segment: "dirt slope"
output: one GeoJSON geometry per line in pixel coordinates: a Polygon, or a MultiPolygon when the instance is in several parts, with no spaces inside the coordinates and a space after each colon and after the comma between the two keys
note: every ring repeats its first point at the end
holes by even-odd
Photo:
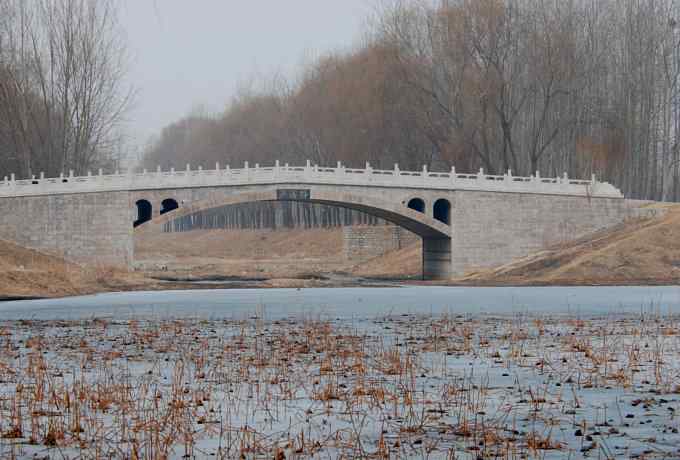
{"type": "Polygon", "coordinates": [[[107,267],[83,267],[79,265],[66,262],[62,259],[37,251],[28,249],[0,239],[0,299],[31,297],[57,297],[86,294],[105,291],[134,289],[147,285],[150,280],[145,280],[142,275],[129,273],[107,267]]]}
{"type": "Polygon", "coordinates": [[[154,272],[163,271],[173,272],[180,276],[204,277],[214,275],[250,278],[283,278],[304,277],[323,272],[342,271],[347,269],[347,262],[342,255],[342,229],[314,230],[297,229],[276,231],[266,230],[227,231],[223,230],[198,230],[187,232],[158,234],[142,231],[135,235],[135,254],[136,266],[141,270],[154,272]]]}
{"type": "MultiPolygon", "coordinates": [[[[342,249],[342,231],[338,229],[325,230],[249,231],[198,231],[164,235],[140,234],[135,238],[139,272],[125,273],[101,267],[83,267],[40,252],[31,250],[0,240],[0,297],[45,296],[62,296],[114,290],[145,289],[161,289],[173,287],[148,278],[161,272],[182,277],[209,277],[215,275],[270,279],[272,286],[292,285],[291,279],[309,279],[320,275],[347,274],[360,277],[404,279],[419,277],[421,266],[420,243],[359,264],[345,260],[342,249]]],[[[486,285],[680,284],[680,205],[667,205],[665,217],[630,222],[571,243],[551,248],[502,267],[470,274],[447,284],[486,285]]]]}
{"type": "Polygon", "coordinates": [[[421,278],[422,266],[421,242],[415,244],[402,249],[393,251],[381,256],[353,266],[350,271],[353,275],[363,277],[383,279],[394,279],[421,278]]]}
{"type": "Polygon", "coordinates": [[[62,260],[39,252],[27,249],[5,241],[0,240],[0,296],[5,297],[74,295],[82,293],[91,280],[89,275],[79,266],[66,263],[62,260]]]}
{"type": "Polygon", "coordinates": [[[598,284],[616,285],[627,284],[675,284],[680,282],[680,205],[665,205],[666,213],[663,217],[629,222],[565,245],[558,246],[496,269],[471,274],[457,281],[467,284],[526,284],[549,285],[598,284]]]}

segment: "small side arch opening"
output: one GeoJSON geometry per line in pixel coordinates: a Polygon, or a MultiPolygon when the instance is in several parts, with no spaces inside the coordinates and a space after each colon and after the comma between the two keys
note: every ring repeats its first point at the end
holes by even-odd
{"type": "Polygon", "coordinates": [[[423,199],[419,198],[412,198],[408,203],[408,208],[415,210],[419,212],[424,213],[425,211],[425,203],[423,199]]]}
{"type": "Polygon", "coordinates": [[[448,225],[450,224],[451,205],[449,201],[445,199],[438,199],[434,204],[433,211],[433,215],[435,219],[440,221],[448,225]]]}
{"type": "Polygon", "coordinates": [[[152,207],[151,203],[147,200],[139,200],[136,202],[137,210],[137,220],[134,220],[133,227],[136,227],[152,219],[152,207]]]}
{"type": "Polygon", "coordinates": [[[177,201],[174,199],[169,198],[162,201],[160,214],[162,215],[169,212],[176,210],[179,207],[177,201]]]}

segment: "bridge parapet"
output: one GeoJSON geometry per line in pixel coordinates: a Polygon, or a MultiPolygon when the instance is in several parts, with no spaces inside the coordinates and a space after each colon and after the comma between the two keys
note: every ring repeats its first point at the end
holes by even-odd
{"type": "Polygon", "coordinates": [[[192,170],[189,165],[183,170],[157,171],[106,175],[100,170],[96,175],[76,176],[71,172],[58,178],[46,178],[42,175],[25,180],[16,180],[13,174],[0,182],[0,197],[31,196],[118,191],[124,191],[245,185],[299,183],[338,185],[358,185],[365,186],[443,190],[464,190],[479,191],[616,198],[623,198],[621,192],[609,183],[597,181],[594,175],[590,180],[578,180],[567,177],[566,172],[562,177],[544,178],[537,174],[527,177],[513,176],[510,171],[503,175],[488,175],[482,170],[475,174],[458,174],[453,167],[449,172],[430,172],[425,165],[421,171],[401,171],[397,164],[392,170],[373,169],[367,162],[365,169],[347,168],[339,163],[334,167],[324,167],[308,163],[304,166],[281,165],[278,160],[274,166],[263,167],[258,164],[251,168],[246,161],[244,168],[233,169],[228,166],[222,169],[218,163],[214,169],[207,170],[200,168],[192,170]]]}

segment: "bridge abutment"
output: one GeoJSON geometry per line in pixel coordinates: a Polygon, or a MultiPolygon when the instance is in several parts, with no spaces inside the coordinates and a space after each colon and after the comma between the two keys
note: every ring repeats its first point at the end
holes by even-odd
{"type": "Polygon", "coordinates": [[[458,277],[473,272],[500,266],[558,244],[562,244],[618,224],[631,217],[640,217],[639,209],[628,206],[626,200],[619,198],[602,198],[582,196],[566,196],[457,191],[456,204],[452,209],[452,246],[454,251],[451,263],[451,276],[458,277]]]}
{"type": "Polygon", "coordinates": [[[136,212],[134,204],[130,200],[130,193],[126,191],[96,193],[14,197],[0,199],[0,237],[25,247],[42,251],[61,257],[73,262],[126,268],[131,264],[133,256],[132,224],[136,212]]]}

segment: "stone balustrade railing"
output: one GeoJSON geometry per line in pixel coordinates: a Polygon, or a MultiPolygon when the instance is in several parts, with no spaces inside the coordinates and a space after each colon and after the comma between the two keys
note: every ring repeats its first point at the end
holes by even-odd
{"type": "Polygon", "coordinates": [[[334,167],[323,167],[307,162],[306,166],[280,165],[278,160],[274,166],[264,167],[257,165],[250,167],[247,162],[241,169],[222,168],[217,164],[215,170],[193,169],[188,164],[185,170],[161,171],[160,166],[156,171],[135,173],[103,175],[100,169],[97,174],[74,176],[72,171],[57,178],[46,178],[42,175],[25,180],[16,180],[13,174],[0,182],[0,197],[84,193],[127,190],[147,190],[171,188],[206,187],[229,185],[282,184],[288,183],[311,184],[351,185],[452,190],[464,190],[601,197],[622,198],[621,192],[609,183],[597,181],[594,175],[591,180],[577,180],[566,177],[543,178],[538,174],[528,177],[513,176],[510,171],[503,175],[488,175],[482,170],[475,174],[458,174],[453,167],[450,172],[431,172],[425,167],[420,171],[401,171],[397,165],[391,170],[375,170],[367,163],[364,169],[347,168],[339,163],[334,167]]]}

